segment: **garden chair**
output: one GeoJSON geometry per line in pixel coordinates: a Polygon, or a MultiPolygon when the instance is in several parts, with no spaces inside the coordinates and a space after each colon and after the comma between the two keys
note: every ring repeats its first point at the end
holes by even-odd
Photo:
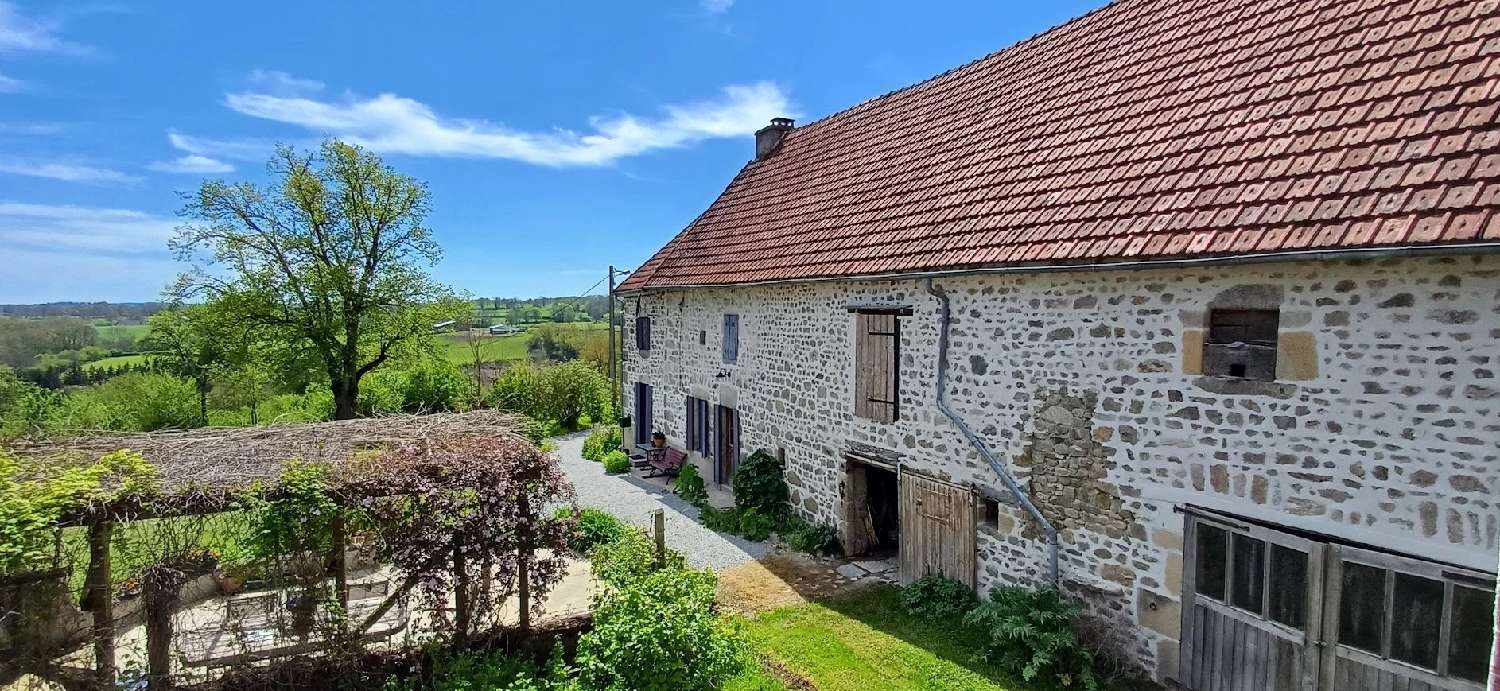
{"type": "Polygon", "coordinates": [[[687,460],[687,454],[677,449],[670,448],[656,450],[662,452],[660,460],[648,461],[651,471],[644,476],[648,478],[660,476],[675,477],[687,460]]]}

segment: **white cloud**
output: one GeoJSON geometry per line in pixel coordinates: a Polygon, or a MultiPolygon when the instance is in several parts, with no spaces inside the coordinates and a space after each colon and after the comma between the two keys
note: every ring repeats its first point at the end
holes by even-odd
{"type": "Polygon", "coordinates": [[[23,160],[0,160],[0,173],[5,173],[73,182],[92,183],[131,183],[140,181],[138,177],[110,169],[78,164],[23,160]]]}
{"type": "Polygon", "coordinates": [[[176,220],[124,209],[36,204],[15,202],[0,202],[0,245],[63,253],[76,252],[117,255],[122,254],[167,254],[166,244],[176,225],[176,220]]]}
{"type": "Polygon", "coordinates": [[[272,70],[254,69],[249,76],[248,82],[263,92],[278,95],[308,95],[318,93],[324,90],[325,86],[322,82],[316,80],[296,78],[285,72],[272,70]]]}
{"type": "Polygon", "coordinates": [[[173,160],[153,162],[146,167],[157,172],[191,174],[211,174],[232,172],[236,169],[232,164],[216,159],[211,155],[213,148],[194,138],[185,136],[173,131],[168,131],[168,139],[172,146],[186,154],[173,160]]]}
{"type": "Polygon", "coordinates": [[[9,52],[27,52],[54,53],[72,55],[88,55],[94,53],[90,47],[68,41],[60,37],[56,32],[58,28],[57,22],[23,15],[12,3],[0,0],[0,53],[9,52]]]}
{"type": "Polygon", "coordinates": [[[0,72],[0,93],[10,93],[19,91],[24,87],[24,83],[20,80],[9,77],[0,72]]]}
{"type": "Polygon", "coordinates": [[[268,140],[244,138],[236,139],[217,139],[188,135],[175,131],[168,131],[168,139],[173,147],[186,153],[209,158],[265,162],[275,150],[276,143],[268,140]]]}
{"type": "Polygon", "coordinates": [[[727,12],[734,4],[735,0],[700,0],[698,5],[706,12],[713,14],[721,14],[727,12]]]}
{"type": "Polygon", "coordinates": [[[167,245],[177,223],[174,218],[125,209],[0,201],[0,266],[5,266],[5,280],[0,281],[0,302],[24,303],[57,300],[107,299],[112,300],[153,299],[180,269],[167,245]]]}
{"type": "Polygon", "coordinates": [[[151,163],[147,167],[152,170],[160,172],[190,174],[212,174],[233,172],[236,168],[231,164],[208,157],[195,154],[190,154],[168,161],[160,161],[151,163]]]}
{"type": "Polygon", "coordinates": [[[65,129],[61,123],[41,122],[27,123],[23,121],[14,123],[0,123],[0,135],[23,135],[34,136],[58,134],[65,129]]]}
{"type": "Polygon", "coordinates": [[[551,166],[598,165],[655,150],[682,146],[706,139],[745,136],[764,126],[773,117],[793,115],[789,101],[776,84],[762,82],[725,87],[717,98],[688,104],[664,106],[659,117],[645,118],[624,114],[589,118],[590,132],[580,133],[564,129],[539,132],[522,131],[485,120],[444,117],[419,101],[387,93],[366,99],[347,95],[337,100],[282,96],[252,91],[228,94],[225,105],[238,112],[255,117],[299,126],[320,134],[345,138],[379,152],[431,156],[499,158],[551,166]]]}

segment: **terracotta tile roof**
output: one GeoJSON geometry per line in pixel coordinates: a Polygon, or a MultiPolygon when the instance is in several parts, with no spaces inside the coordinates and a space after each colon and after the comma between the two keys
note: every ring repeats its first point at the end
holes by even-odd
{"type": "Polygon", "coordinates": [[[963,67],[792,131],[771,157],[747,164],[712,205],[624,283],[622,289],[864,275],[1027,263],[1069,263],[1398,245],[1500,241],[1500,9],[1495,0],[1122,0],[963,67]]]}

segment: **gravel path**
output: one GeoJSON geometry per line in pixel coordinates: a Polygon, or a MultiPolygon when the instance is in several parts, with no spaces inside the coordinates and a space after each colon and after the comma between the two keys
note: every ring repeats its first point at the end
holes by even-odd
{"type": "Polygon", "coordinates": [[[631,523],[650,529],[651,515],[656,509],[665,509],[667,546],[682,553],[691,567],[698,568],[725,569],[761,558],[771,552],[770,545],[712,532],[697,522],[698,510],[661,486],[631,474],[606,475],[601,464],[582,457],[581,451],[586,432],[555,439],[559,447],[557,453],[561,467],[575,485],[579,505],[605,510],[631,523]]]}

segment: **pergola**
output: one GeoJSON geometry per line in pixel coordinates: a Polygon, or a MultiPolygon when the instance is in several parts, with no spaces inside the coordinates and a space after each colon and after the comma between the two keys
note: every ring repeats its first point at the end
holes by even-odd
{"type": "MultiPolygon", "coordinates": [[[[92,616],[95,668],[89,674],[106,685],[116,678],[116,629],[110,560],[111,540],[115,524],[143,519],[193,516],[237,510],[245,497],[277,498],[283,471],[291,462],[320,464],[328,469],[328,494],[345,510],[364,500],[422,493],[437,488],[486,490],[486,467],[501,472],[545,467],[545,453],[519,433],[526,421],[521,416],[490,410],[464,413],[390,416],[331,422],[139,433],[89,432],[66,438],[23,440],[8,447],[17,456],[88,460],[123,449],[138,453],[153,467],[159,488],[147,495],[92,502],[64,516],[63,526],[87,526],[89,553],[84,589],[85,608],[92,616]]],[[[149,677],[153,688],[166,686],[170,675],[171,616],[176,603],[176,592],[153,592],[152,579],[146,578],[144,591],[149,677]]],[[[334,522],[333,573],[337,598],[347,611],[349,592],[342,510],[334,522]]],[[[529,626],[530,592],[526,565],[532,557],[530,545],[523,542],[517,553],[519,563],[517,588],[522,630],[529,626]]],[[[355,629],[363,632],[418,583],[413,574],[355,629]]],[[[521,515],[531,515],[525,494],[518,494],[521,515]]],[[[464,598],[459,597],[457,617],[464,621],[464,598]]],[[[452,557],[461,569],[463,555],[456,551],[452,557]]]]}

